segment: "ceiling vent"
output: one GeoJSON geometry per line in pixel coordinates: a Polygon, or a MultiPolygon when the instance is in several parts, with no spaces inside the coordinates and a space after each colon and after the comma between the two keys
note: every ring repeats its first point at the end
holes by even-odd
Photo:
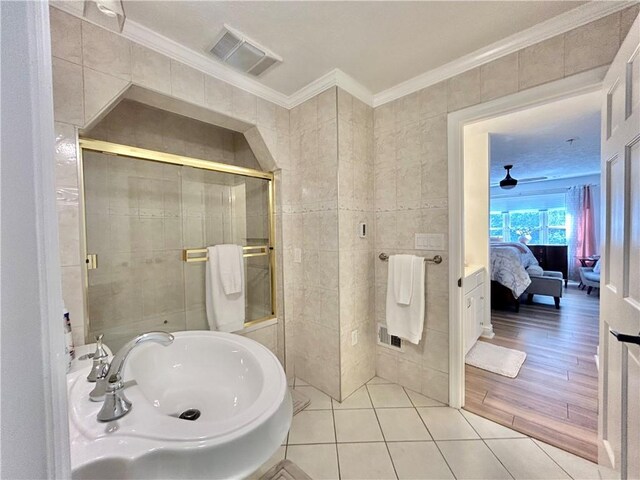
{"type": "Polygon", "coordinates": [[[221,61],[241,71],[256,77],[262,74],[275,65],[282,62],[282,58],[235,30],[224,24],[224,28],[210,52],[221,61]]]}

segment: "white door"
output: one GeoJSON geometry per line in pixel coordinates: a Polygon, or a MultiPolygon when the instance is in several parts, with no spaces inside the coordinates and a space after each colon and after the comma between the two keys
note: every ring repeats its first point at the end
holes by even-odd
{"type": "Polygon", "coordinates": [[[602,131],[602,197],[604,216],[601,285],[599,409],[599,463],[610,463],[624,478],[640,479],[640,344],[640,208],[640,18],[638,16],[605,77],[602,131]],[[616,332],[627,335],[615,337],[616,332]]]}

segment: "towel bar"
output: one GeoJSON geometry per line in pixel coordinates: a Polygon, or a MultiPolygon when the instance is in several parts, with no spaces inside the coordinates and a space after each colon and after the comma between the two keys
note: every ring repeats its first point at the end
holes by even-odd
{"type": "MultiPolygon", "coordinates": [[[[183,249],[183,261],[190,263],[193,262],[204,262],[208,260],[206,248],[199,248],[195,249],[183,249]]],[[[244,251],[243,256],[244,258],[259,256],[264,256],[268,255],[270,250],[274,249],[267,245],[256,245],[254,246],[244,246],[242,247],[244,251]],[[259,250],[258,252],[254,252],[251,250],[259,250]]]]}
{"type": "MultiPolygon", "coordinates": [[[[432,258],[424,258],[424,261],[436,264],[440,264],[443,260],[442,256],[438,255],[436,255],[432,258]]],[[[379,254],[379,259],[382,261],[388,261],[389,257],[390,256],[383,252],[379,254]]]]}

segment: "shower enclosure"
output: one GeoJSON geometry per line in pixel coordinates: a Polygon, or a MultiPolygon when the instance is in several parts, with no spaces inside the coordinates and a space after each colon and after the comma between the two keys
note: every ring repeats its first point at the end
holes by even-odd
{"type": "Polygon", "coordinates": [[[89,341],[102,332],[106,342],[114,351],[135,335],[150,330],[176,331],[209,329],[205,307],[205,282],[206,246],[229,243],[243,246],[245,259],[246,325],[275,317],[275,283],[273,217],[273,175],[267,172],[94,140],[81,139],[86,253],[86,297],[89,341]]]}

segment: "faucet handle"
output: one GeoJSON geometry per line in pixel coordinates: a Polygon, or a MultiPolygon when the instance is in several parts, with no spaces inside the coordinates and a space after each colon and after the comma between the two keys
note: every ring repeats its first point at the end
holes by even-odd
{"type": "Polygon", "coordinates": [[[93,361],[91,370],[87,376],[87,381],[92,383],[97,381],[101,376],[103,367],[107,362],[108,355],[103,346],[103,334],[96,335],[96,348],[95,352],[93,356],[93,361]]]}
{"type": "MultiPolygon", "coordinates": [[[[95,372],[96,376],[96,380],[93,380],[96,384],[93,390],[89,394],[89,400],[95,402],[100,402],[104,400],[108,384],[107,376],[109,369],[110,364],[105,361],[98,364],[96,368],[92,368],[90,375],[95,372]]],[[[90,381],[88,376],[87,379],[90,381]]]]}
{"type": "Polygon", "coordinates": [[[108,357],[107,352],[102,344],[102,338],[104,337],[104,333],[99,334],[101,335],[96,335],[96,352],[93,356],[93,358],[99,357],[98,358],[108,357]]]}

